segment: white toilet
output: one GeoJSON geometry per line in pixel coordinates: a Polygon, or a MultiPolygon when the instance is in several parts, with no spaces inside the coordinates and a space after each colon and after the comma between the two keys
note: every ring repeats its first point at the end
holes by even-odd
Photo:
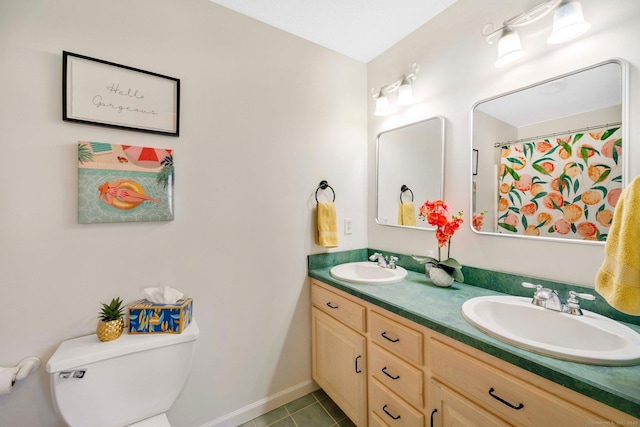
{"type": "Polygon", "coordinates": [[[195,348],[195,341],[200,334],[196,320],[192,319],[188,327],[180,334],[148,334],[130,335],[125,332],[119,339],[109,342],[100,342],[95,334],[68,340],[61,343],[46,365],[46,370],[50,375],[52,398],[57,412],[69,427],[121,427],[125,426],[146,427],[171,427],[165,413],[173,404],[183,387],[190,371],[195,348]]]}

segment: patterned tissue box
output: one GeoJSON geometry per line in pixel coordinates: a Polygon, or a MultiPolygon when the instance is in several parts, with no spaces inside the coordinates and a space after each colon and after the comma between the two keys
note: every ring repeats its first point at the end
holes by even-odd
{"type": "Polygon", "coordinates": [[[158,304],[142,299],[133,303],[128,306],[129,318],[128,334],[154,333],[181,333],[188,326],[191,321],[193,312],[193,298],[184,298],[179,300],[174,304],[158,304]]]}

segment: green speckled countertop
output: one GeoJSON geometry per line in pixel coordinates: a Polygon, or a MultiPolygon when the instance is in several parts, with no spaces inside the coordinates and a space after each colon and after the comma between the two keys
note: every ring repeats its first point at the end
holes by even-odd
{"type": "MultiPolygon", "coordinates": [[[[462,304],[469,299],[480,296],[504,294],[489,289],[456,282],[449,288],[437,288],[421,273],[408,270],[414,266],[407,266],[408,276],[404,281],[386,285],[370,285],[349,283],[334,279],[330,274],[331,265],[366,260],[368,253],[365,249],[328,257],[310,255],[309,260],[309,276],[412,321],[492,355],[636,417],[640,417],[640,365],[625,367],[596,366],[559,360],[520,349],[497,340],[481,332],[466,322],[461,313],[462,304]]],[[[640,333],[640,325],[625,324],[631,328],[640,333]]]]}

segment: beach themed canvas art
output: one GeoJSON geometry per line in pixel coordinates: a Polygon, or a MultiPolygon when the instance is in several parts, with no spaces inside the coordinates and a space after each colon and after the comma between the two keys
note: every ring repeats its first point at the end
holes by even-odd
{"type": "Polygon", "coordinates": [[[102,223],[156,221],[169,221],[174,219],[173,183],[174,175],[174,167],[173,150],[169,149],[113,144],[99,142],[79,141],[78,146],[78,223],[102,223]]]}

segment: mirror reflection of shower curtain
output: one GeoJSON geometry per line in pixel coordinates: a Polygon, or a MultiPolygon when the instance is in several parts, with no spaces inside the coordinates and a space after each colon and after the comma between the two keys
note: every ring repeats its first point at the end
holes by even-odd
{"type": "Polygon", "coordinates": [[[496,230],[500,233],[589,240],[606,240],[615,205],[622,189],[622,144],[620,126],[610,126],[591,127],[587,132],[557,134],[550,138],[529,140],[501,146],[500,160],[497,173],[498,188],[495,205],[497,209],[496,230]]]}

